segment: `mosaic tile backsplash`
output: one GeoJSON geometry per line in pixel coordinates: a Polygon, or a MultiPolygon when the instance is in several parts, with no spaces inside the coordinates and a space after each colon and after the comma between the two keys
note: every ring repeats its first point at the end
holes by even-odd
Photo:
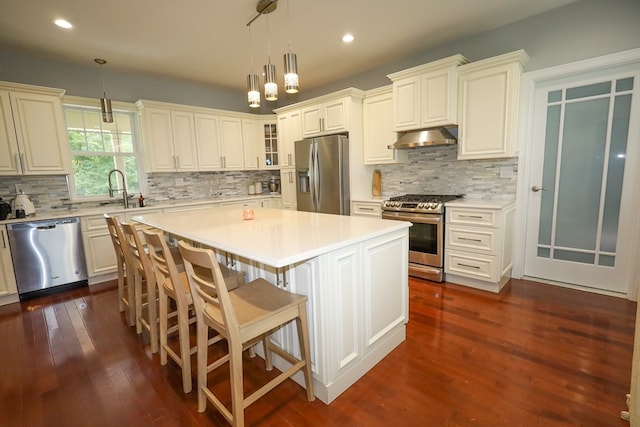
{"type": "Polygon", "coordinates": [[[452,145],[416,148],[408,150],[408,162],[403,164],[385,165],[375,166],[382,172],[382,194],[383,198],[405,194],[463,194],[470,198],[514,198],[516,193],[517,173],[517,158],[483,160],[457,160],[457,145],[452,145]],[[501,178],[501,169],[505,177],[501,178]]]}
{"type": "MultiPolygon", "coordinates": [[[[409,150],[407,164],[375,166],[382,172],[382,194],[384,198],[409,193],[428,194],[464,194],[470,198],[515,198],[517,174],[517,159],[485,160],[457,160],[457,145],[420,148],[409,150]],[[501,178],[501,169],[505,177],[501,178]]],[[[248,195],[248,186],[258,181],[263,181],[263,194],[268,192],[266,184],[272,175],[279,178],[279,171],[239,171],[233,172],[165,173],[148,174],[148,194],[144,195],[148,204],[207,199],[240,197],[248,195]]],[[[59,213],[62,209],[71,212],[81,209],[94,208],[105,204],[119,206],[121,202],[120,198],[107,199],[100,202],[70,202],[66,176],[2,176],[0,180],[0,196],[7,202],[16,196],[15,184],[21,185],[25,193],[30,195],[38,213],[59,213]]]]}

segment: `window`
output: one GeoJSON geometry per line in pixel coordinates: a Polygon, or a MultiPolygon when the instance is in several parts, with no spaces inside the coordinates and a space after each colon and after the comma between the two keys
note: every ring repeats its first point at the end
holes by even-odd
{"type": "Polygon", "coordinates": [[[136,116],[134,112],[126,111],[114,111],[114,123],[106,123],[102,121],[99,108],[71,105],[65,105],[64,108],[71,152],[73,173],[69,180],[70,192],[73,199],[101,199],[109,195],[109,173],[116,168],[126,176],[124,184],[119,173],[113,174],[111,178],[113,191],[122,190],[124,186],[129,194],[141,193],[142,173],[140,167],[141,163],[137,148],[136,123],[136,116]]]}

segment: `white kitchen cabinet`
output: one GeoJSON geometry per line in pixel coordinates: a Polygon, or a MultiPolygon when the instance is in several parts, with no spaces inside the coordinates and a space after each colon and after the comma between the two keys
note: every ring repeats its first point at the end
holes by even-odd
{"type": "Polygon", "coordinates": [[[368,217],[381,218],[382,210],[381,206],[382,204],[382,200],[378,201],[371,201],[351,200],[351,216],[361,216],[368,217]]]}
{"type": "Polygon", "coordinates": [[[397,137],[393,124],[393,94],[391,85],[385,87],[373,90],[367,92],[363,101],[363,113],[364,127],[363,131],[364,143],[364,164],[369,165],[403,163],[407,161],[408,154],[406,150],[397,150],[389,149],[388,145],[392,144],[396,141],[397,137]]]}
{"type": "Polygon", "coordinates": [[[280,137],[280,145],[279,166],[295,166],[295,155],[294,142],[303,139],[302,134],[302,124],[301,113],[299,109],[283,112],[278,112],[277,117],[277,127],[280,137]]]}
{"type": "Polygon", "coordinates": [[[7,231],[5,225],[0,225],[0,305],[11,303],[19,300],[17,288],[12,261],[12,260],[7,231]]]}
{"type": "MultiPolygon", "coordinates": [[[[103,215],[86,216],[81,218],[81,226],[87,271],[89,278],[106,274],[117,272],[117,259],[113,244],[103,215]]],[[[119,221],[123,221],[124,215],[116,215],[119,221]]]]}
{"type": "Polygon", "coordinates": [[[446,205],[445,270],[447,282],[456,283],[494,292],[499,292],[511,277],[512,257],[512,237],[514,206],[512,202],[501,202],[464,200],[446,205]]]}
{"type": "Polygon", "coordinates": [[[244,170],[243,124],[241,118],[207,113],[195,113],[195,121],[196,137],[200,156],[199,161],[199,169],[204,171],[209,170],[244,170]]]}
{"type": "Polygon", "coordinates": [[[138,106],[141,110],[143,125],[143,132],[145,140],[145,153],[148,165],[147,169],[152,172],[186,172],[198,170],[198,154],[196,146],[196,136],[193,112],[156,106],[147,102],[143,103],[139,102],[138,106]]]}
{"type": "Polygon", "coordinates": [[[0,175],[28,175],[67,174],[71,173],[70,154],[61,102],[62,90],[26,85],[0,82],[0,175]]]}
{"type": "Polygon", "coordinates": [[[282,154],[281,149],[281,143],[278,124],[276,118],[273,118],[261,120],[260,125],[259,137],[261,141],[261,148],[264,158],[261,165],[268,169],[278,167],[280,166],[281,158],[282,154]]]}
{"type": "Polygon", "coordinates": [[[346,98],[340,98],[321,103],[316,105],[312,105],[301,109],[302,127],[302,136],[306,138],[326,134],[343,132],[348,130],[348,107],[346,98]]]}
{"type": "Polygon", "coordinates": [[[467,63],[467,59],[460,54],[449,57],[388,75],[393,83],[393,116],[394,130],[402,131],[448,125],[457,124],[457,69],[459,65],[467,63]]]}
{"type": "Polygon", "coordinates": [[[280,170],[280,189],[282,197],[282,209],[297,210],[297,197],[296,176],[296,172],[294,168],[284,168],[280,170]]]}
{"type": "Polygon", "coordinates": [[[458,70],[459,118],[458,145],[458,160],[514,157],[517,152],[517,142],[519,102],[523,69],[529,58],[523,49],[510,53],[460,66],[458,70]]]}
{"type": "Polygon", "coordinates": [[[264,140],[262,134],[262,122],[254,119],[246,119],[241,119],[242,129],[242,141],[244,165],[244,170],[258,170],[264,165],[265,149],[263,144],[264,140]]]}

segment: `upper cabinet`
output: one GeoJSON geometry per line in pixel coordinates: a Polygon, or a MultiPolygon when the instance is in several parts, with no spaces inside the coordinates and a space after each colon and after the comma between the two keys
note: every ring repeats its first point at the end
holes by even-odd
{"type": "Polygon", "coordinates": [[[285,112],[278,112],[277,117],[277,126],[280,136],[279,166],[295,166],[294,146],[294,142],[302,139],[302,127],[301,112],[299,108],[294,110],[288,110],[285,112]]]}
{"type": "Polygon", "coordinates": [[[343,132],[348,130],[348,108],[346,99],[341,98],[306,107],[301,109],[302,125],[302,133],[303,137],[310,137],[327,134],[343,132]]]}
{"type": "MultiPolygon", "coordinates": [[[[142,117],[146,167],[149,172],[176,172],[234,170],[252,170],[265,168],[265,137],[262,132],[262,124],[264,120],[275,120],[274,116],[258,116],[249,114],[151,101],[141,100],[136,103],[142,117]]],[[[268,138],[277,138],[275,127],[268,138]]]]}
{"type": "Polygon", "coordinates": [[[139,101],[137,105],[141,109],[145,151],[148,171],[155,172],[198,171],[198,155],[196,145],[196,136],[194,120],[194,114],[188,111],[165,107],[139,101]]]}
{"type": "Polygon", "coordinates": [[[522,71],[529,58],[524,49],[458,67],[459,114],[458,155],[459,160],[515,157],[517,150],[517,132],[522,71]]]}
{"type": "Polygon", "coordinates": [[[388,75],[393,83],[393,122],[395,131],[405,131],[453,124],[457,124],[457,70],[459,65],[467,63],[467,59],[461,55],[455,55],[450,57],[388,75]]]}
{"type": "Polygon", "coordinates": [[[70,161],[70,154],[61,102],[62,90],[26,85],[0,82],[0,175],[26,175],[69,174],[71,170],[70,161]]]}
{"type": "Polygon", "coordinates": [[[387,164],[398,163],[407,161],[407,150],[391,150],[387,146],[396,141],[396,133],[393,128],[393,94],[391,85],[381,88],[372,90],[367,92],[363,102],[363,114],[364,164],[366,165],[387,164]]]}

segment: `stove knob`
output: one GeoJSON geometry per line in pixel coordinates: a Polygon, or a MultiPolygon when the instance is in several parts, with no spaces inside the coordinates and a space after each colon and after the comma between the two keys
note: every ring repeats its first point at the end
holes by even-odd
{"type": "Polygon", "coordinates": [[[395,202],[394,205],[396,207],[401,207],[402,203],[400,202],[395,202]]]}
{"type": "Polygon", "coordinates": [[[436,204],[432,202],[428,203],[428,208],[430,209],[434,209],[436,206],[436,204]]]}

